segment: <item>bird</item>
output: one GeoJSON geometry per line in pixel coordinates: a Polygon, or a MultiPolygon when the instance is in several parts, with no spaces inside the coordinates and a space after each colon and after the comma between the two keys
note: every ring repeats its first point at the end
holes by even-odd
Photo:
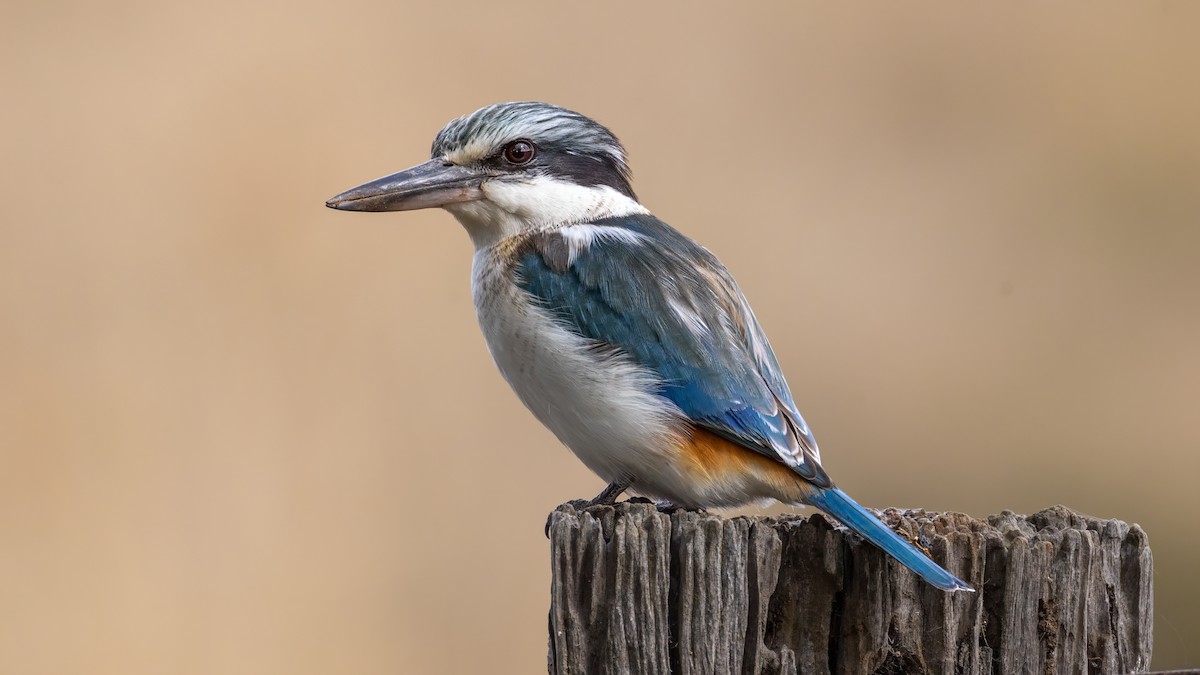
{"type": "Polygon", "coordinates": [[[495,365],[526,408],[608,486],[588,504],[612,504],[626,489],[674,508],[707,509],[770,502],[814,506],[887,553],[935,587],[947,591],[974,591],[834,485],[823,466],[815,437],[798,410],[773,349],[733,276],[713,253],[653,215],[636,197],[625,147],[607,127],[586,116],[547,102],[494,103],[452,120],[434,137],[429,161],[344,191],[325,202],[333,210],[378,212],[442,208],[457,218],[473,242],[472,291],[477,317],[495,365]]]}

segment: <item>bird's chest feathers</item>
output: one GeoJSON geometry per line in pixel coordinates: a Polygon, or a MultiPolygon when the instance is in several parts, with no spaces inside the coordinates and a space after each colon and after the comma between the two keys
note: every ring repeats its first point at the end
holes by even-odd
{"type": "Polygon", "coordinates": [[[580,338],[572,335],[552,321],[546,312],[532,303],[531,298],[514,283],[510,266],[486,252],[476,254],[473,272],[473,294],[477,316],[492,356],[504,377],[523,399],[537,396],[537,390],[546,391],[563,388],[567,369],[587,369],[589,365],[578,358],[580,338]]]}
{"type": "Polygon", "coordinates": [[[527,408],[590,468],[609,481],[639,472],[642,464],[660,461],[677,446],[679,412],[666,400],[655,393],[660,383],[653,375],[621,355],[597,348],[595,344],[554,321],[548,312],[515,284],[513,266],[499,250],[503,246],[477,250],[473,266],[473,293],[478,318],[488,346],[497,367],[527,408]]]}

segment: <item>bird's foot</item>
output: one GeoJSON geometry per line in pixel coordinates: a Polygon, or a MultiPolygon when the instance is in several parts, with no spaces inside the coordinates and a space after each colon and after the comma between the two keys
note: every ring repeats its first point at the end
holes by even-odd
{"type": "Polygon", "coordinates": [[[706,514],[707,510],[702,507],[691,508],[666,500],[655,503],[656,509],[665,514],[672,514],[678,511],[688,511],[702,514],[706,514]]]}
{"type": "MultiPolygon", "coordinates": [[[[610,506],[614,504],[619,496],[629,487],[631,483],[627,482],[616,481],[607,485],[605,489],[593,499],[589,500],[577,499],[566,502],[577,511],[584,510],[593,506],[600,505],[606,505],[610,506]]],[[[545,536],[549,539],[549,533],[552,523],[554,511],[547,518],[544,529],[545,536]]]]}

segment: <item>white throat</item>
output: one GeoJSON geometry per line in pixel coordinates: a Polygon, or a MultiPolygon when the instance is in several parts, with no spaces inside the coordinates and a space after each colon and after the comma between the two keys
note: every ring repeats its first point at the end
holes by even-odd
{"type": "Polygon", "coordinates": [[[504,239],[524,232],[549,229],[571,224],[590,222],[601,218],[650,213],[647,209],[634,200],[607,186],[584,186],[571,182],[544,176],[539,176],[516,180],[491,180],[480,186],[485,198],[476,201],[452,204],[443,207],[464,225],[477,251],[504,239]]]}

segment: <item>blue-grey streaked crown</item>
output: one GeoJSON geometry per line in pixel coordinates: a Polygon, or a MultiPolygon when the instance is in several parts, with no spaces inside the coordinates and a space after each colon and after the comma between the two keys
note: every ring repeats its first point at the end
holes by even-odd
{"type": "Polygon", "coordinates": [[[548,160],[548,171],[593,183],[609,184],[592,174],[602,171],[613,174],[614,180],[627,186],[630,176],[625,150],[615,135],[608,128],[581,114],[544,102],[508,102],[486,106],[468,115],[452,120],[435,137],[431,151],[431,158],[448,157],[454,160],[481,160],[512,140],[524,139],[534,142],[542,152],[557,157],[559,161],[548,160]],[[584,164],[578,160],[592,160],[584,164]]]}

